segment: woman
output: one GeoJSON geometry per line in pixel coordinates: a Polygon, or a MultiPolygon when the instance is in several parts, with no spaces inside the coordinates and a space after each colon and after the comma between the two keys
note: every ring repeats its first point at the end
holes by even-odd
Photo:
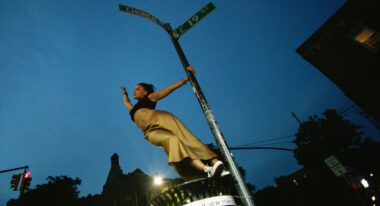
{"type": "MultiPolygon", "coordinates": [[[[187,181],[206,176],[211,177],[218,177],[222,174],[224,168],[223,163],[217,159],[217,155],[205,145],[186,128],[175,116],[170,113],[165,111],[155,110],[156,103],[167,96],[174,91],[187,83],[189,77],[187,77],[161,90],[155,91],[154,85],[143,83],[137,84],[133,93],[133,98],[138,102],[133,106],[126,91],[125,87],[121,87],[124,103],[130,113],[132,121],[136,123],[137,127],[142,130],[146,139],[151,143],[159,147],[163,147],[168,157],[168,164],[174,167],[178,174],[187,181]]],[[[188,66],[187,71],[195,73],[194,68],[188,66]]]]}

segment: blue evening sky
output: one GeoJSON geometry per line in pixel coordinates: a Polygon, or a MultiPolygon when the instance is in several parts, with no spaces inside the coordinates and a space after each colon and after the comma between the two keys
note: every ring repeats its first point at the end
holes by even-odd
{"type": "MultiPolygon", "coordinates": [[[[121,85],[125,85],[131,94],[137,82],[151,82],[159,89],[174,83],[186,75],[167,33],[159,26],[143,18],[120,12],[118,8],[119,3],[144,10],[176,28],[209,2],[202,0],[145,0],[102,1],[98,0],[68,1],[53,1],[0,0],[0,170],[29,165],[33,177],[32,186],[45,183],[45,177],[64,175],[82,178],[81,195],[100,194],[110,168],[110,158],[113,153],[119,153],[122,170],[127,173],[139,168],[149,175],[157,173],[169,178],[177,176],[167,164],[164,152],[146,141],[137,127],[133,124],[122,102],[121,85]]],[[[291,141],[299,126],[290,113],[294,112],[303,120],[328,108],[335,108],[341,111],[352,104],[336,86],[294,51],[346,1],[342,0],[276,0],[215,0],[216,9],[181,37],[180,43],[189,61],[197,70],[196,76],[223,132],[229,145],[236,146],[247,144],[295,148],[291,141]]],[[[291,173],[300,168],[290,152],[270,150],[233,151],[238,164],[246,169],[247,181],[260,187],[274,184],[273,178],[291,173]]],[[[205,143],[215,142],[189,83],[158,103],[157,109],[167,110],[175,114],[205,143]]],[[[8,199],[17,197],[18,193],[9,191],[8,186],[13,172],[0,174],[0,205],[4,205],[8,199]]],[[[347,116],[359,124],[367,123],[354,111],[347,116]]]]}

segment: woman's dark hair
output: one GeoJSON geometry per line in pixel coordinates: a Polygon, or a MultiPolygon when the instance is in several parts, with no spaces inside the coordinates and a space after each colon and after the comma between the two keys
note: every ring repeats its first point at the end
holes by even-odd
{"type": "Polygon", "coordinates": [[[154,85],[145,83],[139,83],[137,84],[143,87],[146,92],[147,90],[147,94],[150,94],[154,92],[155,90],[155,89],[154,85]]]}

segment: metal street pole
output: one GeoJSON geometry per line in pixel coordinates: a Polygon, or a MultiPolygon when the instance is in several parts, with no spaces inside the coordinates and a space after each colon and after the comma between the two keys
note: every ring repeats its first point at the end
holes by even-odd
{"type": "Polygon", "coordinates": [[[19,198],[21,198],[21,197],[24,193],[24,187],[23,186],[25,175],[27,171],[27,166],[26,168],[25,166],[24,171],[22,175],[22,181],[20,187],[20,191],[19,198]]]}
{"type": "Polygon", "coordinates": [[[203,8],[189,19],[177,29],[173,31],[169,23],[165,24],[157,18],[149,13],[142,10],[130,7],[123,5],[119,5],[120,10],[128,13],[143,17],[155,23],[166,30],[170,36],[170,37],[180,59],[187,75],[189,78],[194,92],[202,109],[210,127],[215,140],[221,153],[223,157],[226,161],[227,166],[230,171],[233,178],[235,182],[236,189],[238,192],[244,206],[255,206],[236,164],[230,152],[226,142],[213,114],[211,109],[208,104],[199,84],[193,74],[187,71],[189,64],[182,49],[179,44],[178,38],[188,30],[210,12],[215,8],[211,2],[203,8]]]}
{"type": "Polygon", "coordinates": [[[170,24],[165,24],[165,28],[169,35],[181,61],[185,71],[189,78],[194,92],[203,111],[218,147],[224,159],[226,160],[227,166],[230,171],[232,176],[235,181],[235,185],[240,197],[244,206],[255,206],[251,197],[235,162],[228,148],[227,144],[214,116],[210,107],[194,75],[185,69],[189,66],[189,64],[181,47],[174,35],[170,24]]]}

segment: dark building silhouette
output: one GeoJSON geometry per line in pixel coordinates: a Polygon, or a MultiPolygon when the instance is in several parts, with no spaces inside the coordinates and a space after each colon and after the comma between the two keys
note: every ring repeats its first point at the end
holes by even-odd
{"type": "Polygon", "coordinates": [[[332,81],[351,99],[362,108],[369,118],[379,127],[380,113],[380,14],[380,0],[349,0],[332,16],[310,37],[297,49],[298,53],[332,81]]]}
{"type": "Polygon", "coordinates": [[[105,185],[104,184],[102,194],[103,200],[105,205],[113,205],[117,206],[132,205],[136,205],[140,206],[143,205],[147,205],[148,198],[146,188],[148,188],[151,183],[151,178],[139,169],[125,175],[120,167],[119,162],[119,158],[117,154],[114,154],[111,158],[111,168],[108,175],[105,185]]]}
{"type": "Polygon", "coordinates": [[[147,206],[150,200],[158,195],[163,191],[172,186],[183,182],[181,179],[163,179],[163,184],[159,186],[153,184],[153,176],[146,175],[142,170],[138,169],[124,175],[119,163],[119,157],[116,153],[111,156],[111,167],[106,180],[102,193],[94,196],[90,195],[86,197],[81,198],[80,201],[81,205],[90,206],[101,206],[105,205],[116,206],[147,206]]]}
{"type": "MultiPolygon", "coordinates": [[[[153,205],[157,206],[166,205],[183,205],[207,199],[210,204],[220,205],[223,202],[231,203],[231,205],[235,205],[235,201],[239,202],[239,200],[234,200],[233,194],[237,195],[234,189],[232,179],[227,176],[223,178],[214,179],[212,178],[203,178],[191,181],[185,183],[182,178],[170,179],[164,178],[161,185],[154,185],[154,176],[149,176],[139,169],[137,169],[127,174],[124,175],[119,163],[119,157],[116,153],[111,156],[111,166],[101,194],[87,196],[79,199],[79,205],[84,206],[144,206],[153,205]]],[[[198,202],[197,205],[203,202],[198,202]]]]}
{"type": "Polygon", "coordinates": [[[101,195],[89,196],[81,199],[81,203],[86,203],[85,205],[97,206],[100,205],[125,206],[146,206],[151,199],[159,194],[164,190],[169,187],[173,185],[181,183],[183,181],[180,179],[164,179],[163,185],[159,186],[153,184],[153,177],[146,174],[141,170],[137,169],[127,174],[124,175],[119,163],[119,157],[116,153],[111,156],[111,167],[109,172],[101,195]]]}
{"type": "Polygon", "coordinates": [[[123,206],[126,205],[147,205],[147,199],[145,187],[146,188],[150,185],[150,177],[143,172],[139,169],[125,175],[124,175],[122,170],[119,164],[119,158],[117,154],[114,154],[111,158],[111,167],[105,184],[103,187],[102,195],[104,204],[107,205],[123,206]]]}
{"type": "Polygon", "coordinates": [[[275,178],[275,181],[278,187],[283,187],[288,188],[297,186],[303,183],[308,177],[308,175],[304,168],[302,168],[286,176],[283,176],[275,178]]]}

